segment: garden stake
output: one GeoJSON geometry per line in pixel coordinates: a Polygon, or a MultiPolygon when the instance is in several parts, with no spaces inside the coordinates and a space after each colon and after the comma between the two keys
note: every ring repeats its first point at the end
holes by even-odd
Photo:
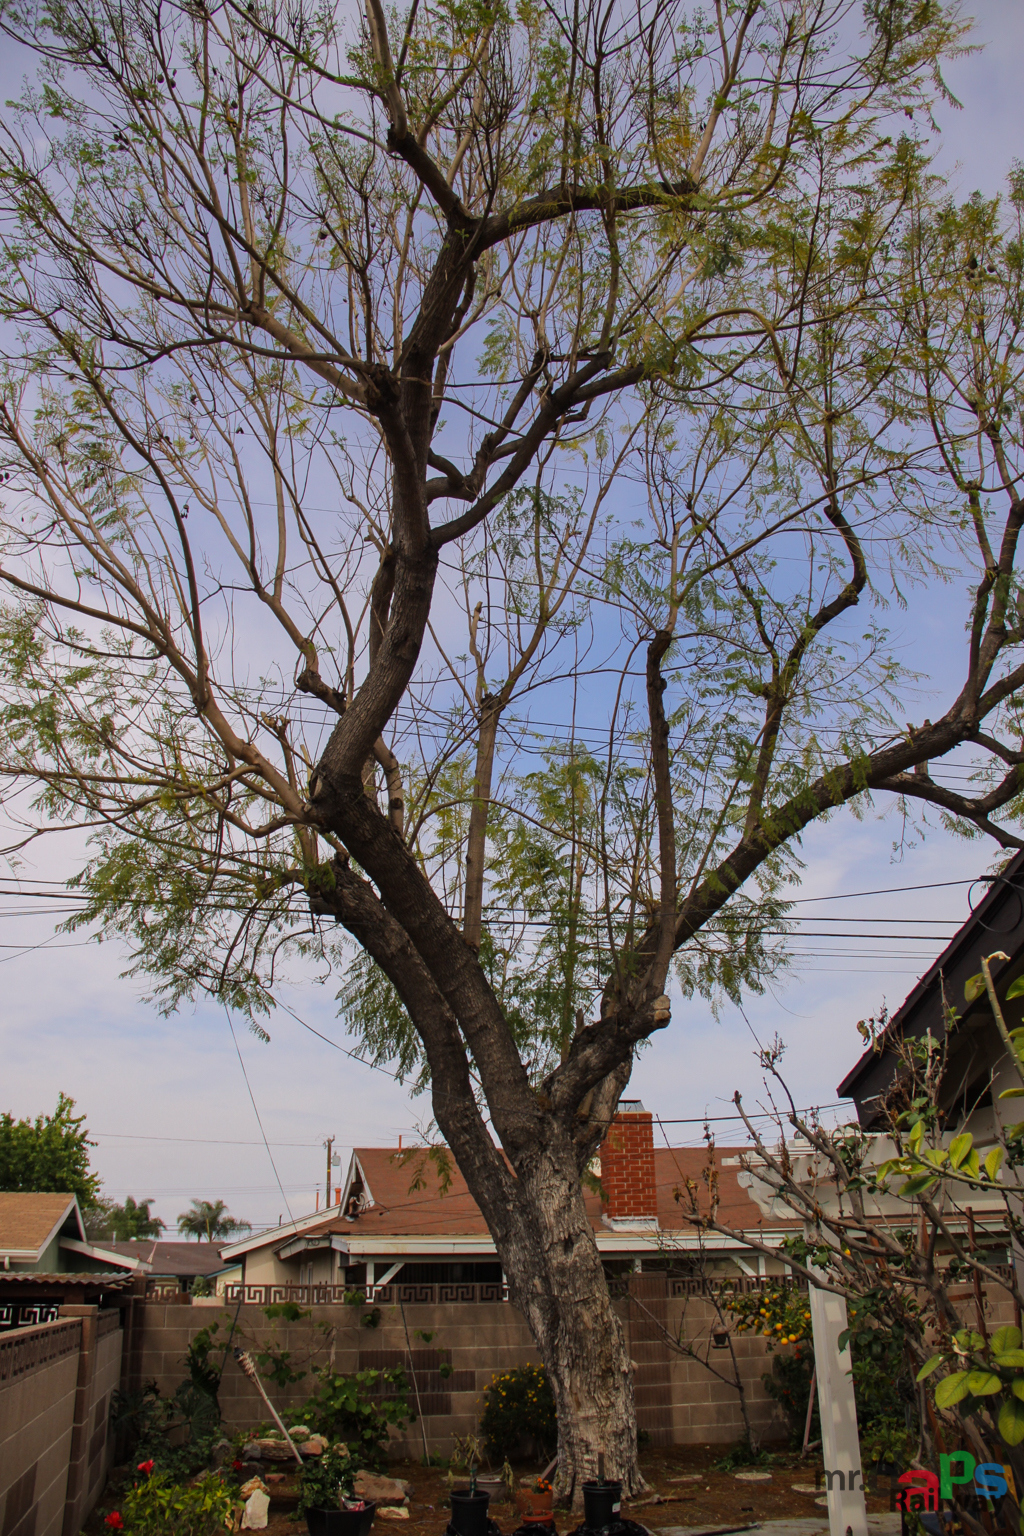
{"type": "Polygon", "coordinates": [[[233,1352],[236,1361],[247,1376],[256,1386],[277,1425],[283,1434],[299,1466],[303,1465],[303,1460],[289,1433],[269,1398],[261,1382],[255,1366],[249,1354],[236,1348],[233,1352]]]}
{"type": "Polygon", "coordinates": [[[812,1421],[816,1383],[816,1365],[812,1370],[809,1391],[809,1399],[801,1454],[801,1458],[807,1457],[812,1421]]]}
{"type": "Polygon", "coordinates": [[[420,1402],[417,1377],[413,1360],[409,1332],[404,1307],[404,1300],[399,1302],[407,1344],[410,1367],[417,1404],[417,1410],[421,1427],[424,1448],[425,1464],[430,1466],[430,1460],[424,1422],[420,1402]]]}

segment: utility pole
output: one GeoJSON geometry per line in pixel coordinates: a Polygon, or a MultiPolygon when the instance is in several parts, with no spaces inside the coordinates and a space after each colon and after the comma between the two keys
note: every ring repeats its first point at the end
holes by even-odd
{"type": "Polygon", "coordinates": [[[332,1151],[335,1138],[333,1136],[326,1139],[326,1179],[325,1202],[325,1211],[330,1207],[331,1201],[331,1185],[332,1151]]]}

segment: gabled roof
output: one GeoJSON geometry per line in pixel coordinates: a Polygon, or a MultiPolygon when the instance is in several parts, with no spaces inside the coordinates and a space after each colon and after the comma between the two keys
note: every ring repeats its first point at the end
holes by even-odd
{"type": "Polygon", "coordinates": [[[35,1263],[58,1233],[84,1241],[86,1236],[81,1213],[76,1197],[68,1193],[20,1192],[0,1192],[0,1259],[8,1258],[19,1263],[35,1263]]]}
{"type": "MultiPolygon", "coordinates": [[[[383,1147],[355,1148],[340,1206],[248,1238],[223,1250],[226,1261],[266,1246],[293,1248],[295,1238],[335,1237],[362,1254],[374,1239],[388,1240],[393,1252],[397,1241],[407,1237],[421,1254],[428,1254],[431,1238],[444,1246],[455,1240],[478,1239],[481,1249],[492,1244],[487,1225],[457,1166],[451,1161],[449,1188],[442,1194],[437,1163],[423,1152],[383,1147]],[[361,1187],[365,1204],[353,1220],[345,1217],[349,1191],[361,1187]]],[[[658,1230],[662,1234],[694,1234],[674,1193],[689,1181],[702,1190],[707,1153],[704,1147],[654,1148],[658,1230]]],[[[749,1148],[716,1148],[720,1220],[737,1229],[750,1230],[764,1226],[760,1211],[738,1179],[740,1154],[749,1148]]],[[[584,1189],[585,1205],[600,1246],[624,1252],[631,1242],[628,1232],[611,1232],[603,1217],[599,1192],[584,1189]]],[[[638,1236],[636,1244],[650,1251],[651,1239],[638,1236]]],[[[772,1222],[772,1230],[789,1227],[791,1220],[772,1222]]]]}
{"type": "Polygon", "coordinates": [[[999,875],[979,877],[990,885],[986,893],[931,967],[923,974],[890,1020],[881,1038],[865,1052],[837,1088],[838,1096],[854,1098],[862,1124],[870,1125],[875,1115],[877,1098],[888,1090],[898,1069],[894,1045],[903,1038],[923,1035],[928,1028],[939,1041],[945,1037],[943,988],[947,1002],[964,1014],[964,984],[981,970],[981,957],[1003,950],[1011,959],[992,963],[993,980],[1001,987],[1020,969],[1024,950],[1024,850],[1017,853],[999,875]]]}

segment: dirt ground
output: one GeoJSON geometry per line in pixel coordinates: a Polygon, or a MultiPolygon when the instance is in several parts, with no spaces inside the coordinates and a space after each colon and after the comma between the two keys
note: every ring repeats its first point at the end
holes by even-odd
{"type": "MultiPolygon", "coordinates": [[[[750,1470],[770,1471],[772,1481],[752,1483],[738,1479],[734,1473],[711,1471],[713,1463],[722,1458],[725,1447],[676,1447],[645,1451],[641,1455],[642,1471],[661,1502],[638,1501],[623,1504],[623,1516],[646,1526],[655,1535],[667,1527],[741,1525],[763,1520],[809,1517],[825,1513],[816,1507],[813,1494],[793,1492],[792,1484],[813,1484],[818,1463],[781,1452],[772,1466],[750,1470]]],[[[374,1536],[442,1536],[449,1520],[445,1472],[411,1460],[391,1463],[388,1472],[413,1484],[408,1520],[375,1519],[374,1536]]],[[[267,1536],[298,1536],[306,1524],[295,1515],[296,1481],[291,1477],[274,1488],[267,1536]]],[[[103,1520],[109,1511],[118,1507],[114,1488],[110,1488],[83,1530],[83,1536],[110,1536],[103,1520]]],[[[491,1504],[490,1512],[503,1536],[507,1536],[520,1524],[512,1504],[491,1504]]],[[[560,1510],[555,1521],[560,1536],[573,1531],[580,1520],[560,1510]]],[[[867,1499],[869,1513],[888,1510],[888,1495],[867,1499]]],[[[526,1465],[516,1471],[524,1477],[538,1469],[526,1465]]]]}

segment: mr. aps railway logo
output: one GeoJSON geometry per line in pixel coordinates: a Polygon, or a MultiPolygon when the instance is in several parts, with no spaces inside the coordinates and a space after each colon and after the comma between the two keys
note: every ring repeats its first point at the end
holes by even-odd
{"type": "MultiPolygon", "coordinates": [[[[967,1451],[939,1456],[939,1474],[929,1469],[909,1469],[900,1474],[890,1488],[890,1510],[908,1513],[938,1512],[942,1500],[952,1500],[956,1497],[971,1496],[987,1501],[997,1501],[1013,1489],[1012,1471],[1006,1466],[995,1463],[980,1463],[967,1451]]],[[[826,1489],[853,1490],[860,1486],[869,1492],[859,1468],[845,1474],[840,1470],[826,1470],[821,1475],[826,1489]]]]}

